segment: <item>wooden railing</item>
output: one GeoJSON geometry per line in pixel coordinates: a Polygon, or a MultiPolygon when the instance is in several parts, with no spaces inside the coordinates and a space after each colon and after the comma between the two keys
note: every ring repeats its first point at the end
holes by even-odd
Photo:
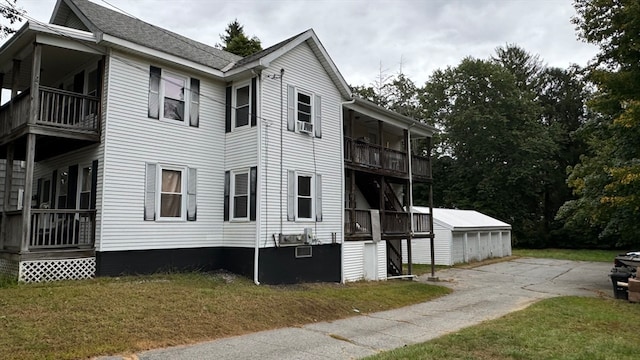
{"type": "MultiPolygon", "coordinates": [[[[407,164],[408,164],[406,152],[395,150],[353,139],[349,137],[344,137],[344,160],[358,166],[400,174],[408,174],[408,169],[407,164]]],[[[412,173],[418,176],[431,178],[431,169],[428,158],[413,155],[412,158],[412,173]]]]}
{"type": "MultiPolygon", "coordinates": [[[[97,131],[99,126],[98,119],[98,111],[99,101],[97,97],[41,86],[39,90],[39,103],[37,114],[36,124],[59,128],[88,131],[97,131]]],[[[31,114],[29,94],[31,90],[26,90],[13,99],[13,108],[9,102],[0,108],[0,136],[7,135],[19,127],[28,123],[31,114]]]]}
{"type": "Polygon", "coordinates": [[[95,239],[95,210],[68,210],[46,209],[31,209],[31,235],[29,241],[29,250],[42,249],[71,248],[89,248],[93,247],[95,239]]]}
{"type": "Polygon", "coordinates": [[[392,211],[385,210],[382,214],[381,219],[381,224],[382,232],[386,234],[398,234],[409,233],[410,227],[409,213],[404,212],[392,211]]]}
{"type": "Polygon", "coordinates": [[[413,222],[414,229],[414,233],[431,233],[430,214],[414,213],[413,216],[414,221],[413,222]]]}
{"type": "Polygon", "coordinates": [[[354,235],[371,235],[371,221],[370,210],[350,209],[345,209],[345,221],[344,228],[345,234],[354,235]]]}

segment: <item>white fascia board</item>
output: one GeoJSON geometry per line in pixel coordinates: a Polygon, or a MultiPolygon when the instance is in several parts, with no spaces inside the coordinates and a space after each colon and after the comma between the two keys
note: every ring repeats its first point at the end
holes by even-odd
{"type": "Polygon", "coordinates": [[[36,35],[36,42],[41,44],[50,45],[67,49],[70,49],[88,53],[101,54],[106,54],[95,42],[92,44],[87,44],[74,39],[70,39],[62,37],[56,36],[51,35],[46,33],[40,33],[36,35]]]}
{"type": "Polygon", "coordinates": [[[321,56],[321,62],[323,66],[328,67],[328,71],[334,82],[337,82],[338,88],[342,95],[347,99],[351,99],[352,95],[351,90],[349,86],[337,67],[313,30],[308,30],[311,34],[311,38],[315,45],[310,47],[315,51],[319,51],[321,56]]]}
{"type": "Polygon", "coordinates": [[[88,32],[76,29],[65,27],[57,25],[49,24],[31,23],[30,21],[29,25],[29,29],[36,31],[40,33],[46,33],[75,40],[91,42],[96,43],[97,41],[96,36],[92,32],[88,32]]]}
{"type": "Polygon", "coordinates": [[[503,231],[511,231],[511,226],[489,226],[485,227],[479,226],[481,227],[453,227],[452,231],[455,232],[466,232],[470,231],[477,232],[482,232],[503,231]]]}
{"type": "Polygon", "coordinates": [[[197,71],[211,75],[218,78],[223,79],[224,75],[222,71],[214,69],[208,66],[191,61],[183,58],[150,48],[125,40],[106,34],[102,34],[99,44],[103,42],[109,44],[134,52],[148,56],[157,58],[180,65],[184,67],[191,68],[197,71]]]}

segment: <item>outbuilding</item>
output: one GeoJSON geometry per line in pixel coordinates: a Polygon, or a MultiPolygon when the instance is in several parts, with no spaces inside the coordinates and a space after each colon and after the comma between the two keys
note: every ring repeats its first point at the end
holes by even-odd
{"type": "MultiPolygon", "coordinates": [[[[501,257],[510,256],[512,251],[511,244],[511,225],[474,210],[468,210],[433,208],[433,218],[435,265],[453,265],[457,263],[461,263],[501,257]]],[[[430,241],[426,239],[413,239],[412,244],[412,263],[417,264],[430,264],[430,241]]],[[[426,207],[413,206],[413,214],[428,214],[430,208],[426,207]]],[[[406,242],[402,242],[403,246],[403,262],[407,262],[407,255],[406,242]]]]}

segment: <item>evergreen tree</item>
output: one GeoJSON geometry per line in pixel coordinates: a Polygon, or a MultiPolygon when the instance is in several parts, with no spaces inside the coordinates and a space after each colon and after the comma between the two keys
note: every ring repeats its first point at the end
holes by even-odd
{"type": "Polygon", "coordinates": [[[262,50],[260,39],[253,35],[250,39],[244,32],[243,26],[236,19],[228,24],[225,34],[221,34],[220,37],[224,44],[217,46],[224,50],[244,57],[248,56],[262,50]]]}

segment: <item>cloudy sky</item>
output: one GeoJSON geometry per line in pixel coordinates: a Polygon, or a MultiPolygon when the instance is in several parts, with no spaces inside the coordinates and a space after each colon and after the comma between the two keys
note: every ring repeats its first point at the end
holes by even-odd
{"type": "MultiPolygon", "coordinates": [[[[597,49],[576,39],[575,28],[569,19],[576,14],[571,0],[314,0],[301,1],[274,0],[90,0],[104,6],[114,6],[130,15],[207,44],[216,44],[228,23],[236,18],[243,25],[247,34],[258,36],[264,48],[312,27],[349,84],[371,84],[382,70],[387,74],[397,73],[400,69],[419,85],[423,84],[434,70],[456,65],[466,56],[486,58],[493,54],[496,47],[511,43],[517,44],[533,54],[538,54],[550,66],[566,67],[574,63],[584,66],[593,57],[597,49]]],[[[18,6],[26,10],[27,16],[48,23],[56,0],[18,0],[18,6]]]]}

